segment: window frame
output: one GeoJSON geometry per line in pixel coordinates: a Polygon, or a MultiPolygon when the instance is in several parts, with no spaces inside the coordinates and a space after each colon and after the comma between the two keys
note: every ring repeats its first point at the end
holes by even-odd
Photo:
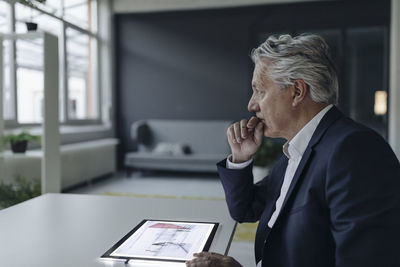
{"type": "MultiPolygon", "coordinates": [[[[94,32],[88,30],[80,27],[64,19],[64,7],[60,6],[61,12],[59,16],[37,7],[31,7],[25,4],[19,3],[35,10],[43,14],[58,20],[61,24],[61,33],[59,37],[59,49],[60,87],[59,91],[60,109],[60,125],[73,126],[96,125],[105,124],[109,123],[103,115],[102,107],[103,99],[102,81],[100,76],[101,68],[98,66],[101,61],[101,50],[105,48],[101,46],[101,30],[99,26],[100,20],[100,0],[96,0],[95,11],[96,16],[91,21],[95,23],[94,32]],[[95,40],[96,45],[94,49],[93,56],[94,63],[91,63],[94,75],[94,91],[96,92],[95,101],[97,104],[96,112],[98,117],[94,119],[70,119],[68,107],[68,75],[67,42],[66,31],[68,27],[95,40]]],[[[17,92],[18,88],[17,73],[16,50],[16,43],[14,40],[11,44],[9,57],[11,77],[10,81],[11,97],[13,103],[12,110],[13,119],[4,119],[4,124],[7,129],[14,128],[27,128],[36,127],[42,123],[22,123],[18,122],[18,105],[17,92]]],[[[16,28],[16,1],[0,0],[6,2],[9,6],[9,15],[8,20],[9,26],[9,32],[15,32],[16,28]]]]}

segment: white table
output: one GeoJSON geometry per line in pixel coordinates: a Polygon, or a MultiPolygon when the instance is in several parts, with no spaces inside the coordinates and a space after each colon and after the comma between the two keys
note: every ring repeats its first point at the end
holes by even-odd
{"type": "MultiPolygon", "coordinates": [[[[159,219],[219,222],[220,224],[209,251],[227,254],[236,224],[231,218],[224,201],[140,198],[66,194],[46,194],[12,207],[0,211],[0,266],[13,267],[62,267],[127,266],[123,263],[101,260],[100,256],[144,219],[159,219]]],[[[145,266],[131,263],[128,266],[145,266]]]]}

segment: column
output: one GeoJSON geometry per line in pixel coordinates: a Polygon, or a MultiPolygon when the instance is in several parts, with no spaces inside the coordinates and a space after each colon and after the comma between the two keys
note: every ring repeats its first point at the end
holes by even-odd
{"type": "Polygon", "coordinates": [[[396,0],[391,0],[391,21],[390,44],[390,74],[389,103],[389,142],[396,154],[400,160],[400,1],[396,0]]]}

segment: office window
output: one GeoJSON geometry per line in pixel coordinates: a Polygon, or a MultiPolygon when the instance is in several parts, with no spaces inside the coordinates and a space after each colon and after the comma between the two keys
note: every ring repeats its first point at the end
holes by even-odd
{"type": "Polygon", "coordinates": [[[67,2],[70,0],[46,0],[45,4],[39,4],[41,3],[36,4],[40,7],[40,9],[52,14],[58,17],[61,17],[62,15],[62,2],[67,2]]]}
{"type": "MultiPolygon", "coordinates": [[[[58,37],[59,42],[60,80],[60,122],[67,124],[100,123],[101,119],[97,64],[98,58],[97,9],[97,2],[93,0],[47,0],[45,4],[37,3],[35,8],[19,3],[12,3],[4,0],[0,0],[0,33],[9,32],[13,29],[16,33],[27,33],[26,22],[33,22],[38,24],[38,29],[52,34],[58,37]]],[[[5,118],[10,121],[10,125],[42,123],[43,107],[43,40],[29,40],[7,41],[3,42],[5,59],[4,76],[4,110],[5,118]]]]}
{"type": "MultiPolygon", "coordinates": [[[[5,119],[11,119],[14,117],[13,110],[13,102],[12,92],[10,86],[10,56],[11,41],[3,41],[3,58],[4,62],[3,75],[3,99],[4,97],[3,114],[5,119]]],[[[11,24],[10,21],[10,7],[8,3],[0,1],[0,33],[9,33],[11,24]]]]}
{"type": "Polygon", "coordinates": [[[97,16],[95,11],[97,8],[96,1],[90,0],[69,0],[64,2],[64,19],[69,22],[73,23],[87,30],[94,32],[97,30],[96,23],[95,23],[97,16]]]}
{"type": "Polygon", "coordinates": [[[10,57],[7,55],[10,55],[11,42],[9,41],[3,41],[3,61],[4,63],[3,72],[3,115],[5,120],[9,120],[14,118],[15,116],[14,117],[13,106],[14,108],[13,102],[14,98],[12,93],[10,81],[11,75],[10,61],[10,57]]]}
{"type": "Polygon", "coordinates": [[[0,1],[0,33],[5,33],[9,31],[9,4],[5,2],[0,1]]]}
{"type": "Polygon", "coordinates": [[[66,32],[67,40],[68,90],[69,119],[94,119],[98,118],[97,104],[98,100],[95,81],[95,67],[94,60],[96,56],[96,47],[95,40],[89,36],[81,33],[72,29],[68,28],[66,32]]]}
{"type": "Polygon", "coordinates": [[[16,26],[15,24],[16,30],[14,30],[18,33],[23,33],[27,32],[26,26],[25,23],[28,22],[36,22],[36,18],[40,15],[39,11],[33,9],[24,5],[17,3],[16,2],[15,6],[16,26]]]}
{"type": "MultiPolygon", "coordinates": [[[[43,90],[44,86],[43,79],[43,41],[40,39],[34,40],[18,40],[16,43],[16,73],[17,109],[18,119],[17,123],[25,124],[40,123],[42,122],[43,109],[42,105],[43,101],[43,90]]],[[[16,33],[23,33],[27,31],[25,21],[33,21],[38,24],[38,28],[58,36],[61,34],[61,23],[56,19],[43,13],[21,4],[16,4],[16,33]]]]}
{"type": "Polygon", "coordinates": [[[32,21],[38,24],[38,29],[51,33],[57,36],[60,36],[62,31],[61,32],[62,27],[61,22],[57,19],[43,13],[21,4],[16,3],[16,33],[23,33],[27,32],[25,22],[32,21]]]}
{"type": "Polygon", "coordinates": [[[36,40],[18,40],[16,44],[17,66],[17,105],[18,123],[38,123],[42,122],[42,113],[43,85],[43,43],[41,39],[36,40]]]}

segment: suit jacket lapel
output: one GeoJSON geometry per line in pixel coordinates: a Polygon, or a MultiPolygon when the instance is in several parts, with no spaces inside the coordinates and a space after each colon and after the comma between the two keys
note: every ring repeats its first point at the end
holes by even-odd
{"type": "MultiPolygon", "coordinates": [[[[264,242],[268,237],[271,228],[267,227],[267,224],[274,210],[275,206],[275,202],[271,201],[266,207],[259,222],[259,226],[257,229],[255,240],[255,257],[257,262],[262,259],[262,255],[263,247],[265,243],[264,242]]],[[[285,171],[287,164],[288,160],[286,156],[282,156],[280,160],[276,164],[272,171],[275,181],[271,186],[273,187],[270,192],[275,195],[270,198],[276,200],[279,196],[280,189],[282,185],[284,178],[285,171]]]]}
{"type": "Polygon", "coordinates": [[[295,174],[291,183],[284,201],[282,206],[280,214],[278,215],[277,222],[279,219],[280,215],[284,209],[295,188],[297,183],[298,183],[305,166],[309,160],[311,155],[312,155],[313,147],[317,144],[331,124],[339,118],[344,116],[334,105],[327,113],[323,118],[316,129],[308,145],[296,170],[295,174]]]}

